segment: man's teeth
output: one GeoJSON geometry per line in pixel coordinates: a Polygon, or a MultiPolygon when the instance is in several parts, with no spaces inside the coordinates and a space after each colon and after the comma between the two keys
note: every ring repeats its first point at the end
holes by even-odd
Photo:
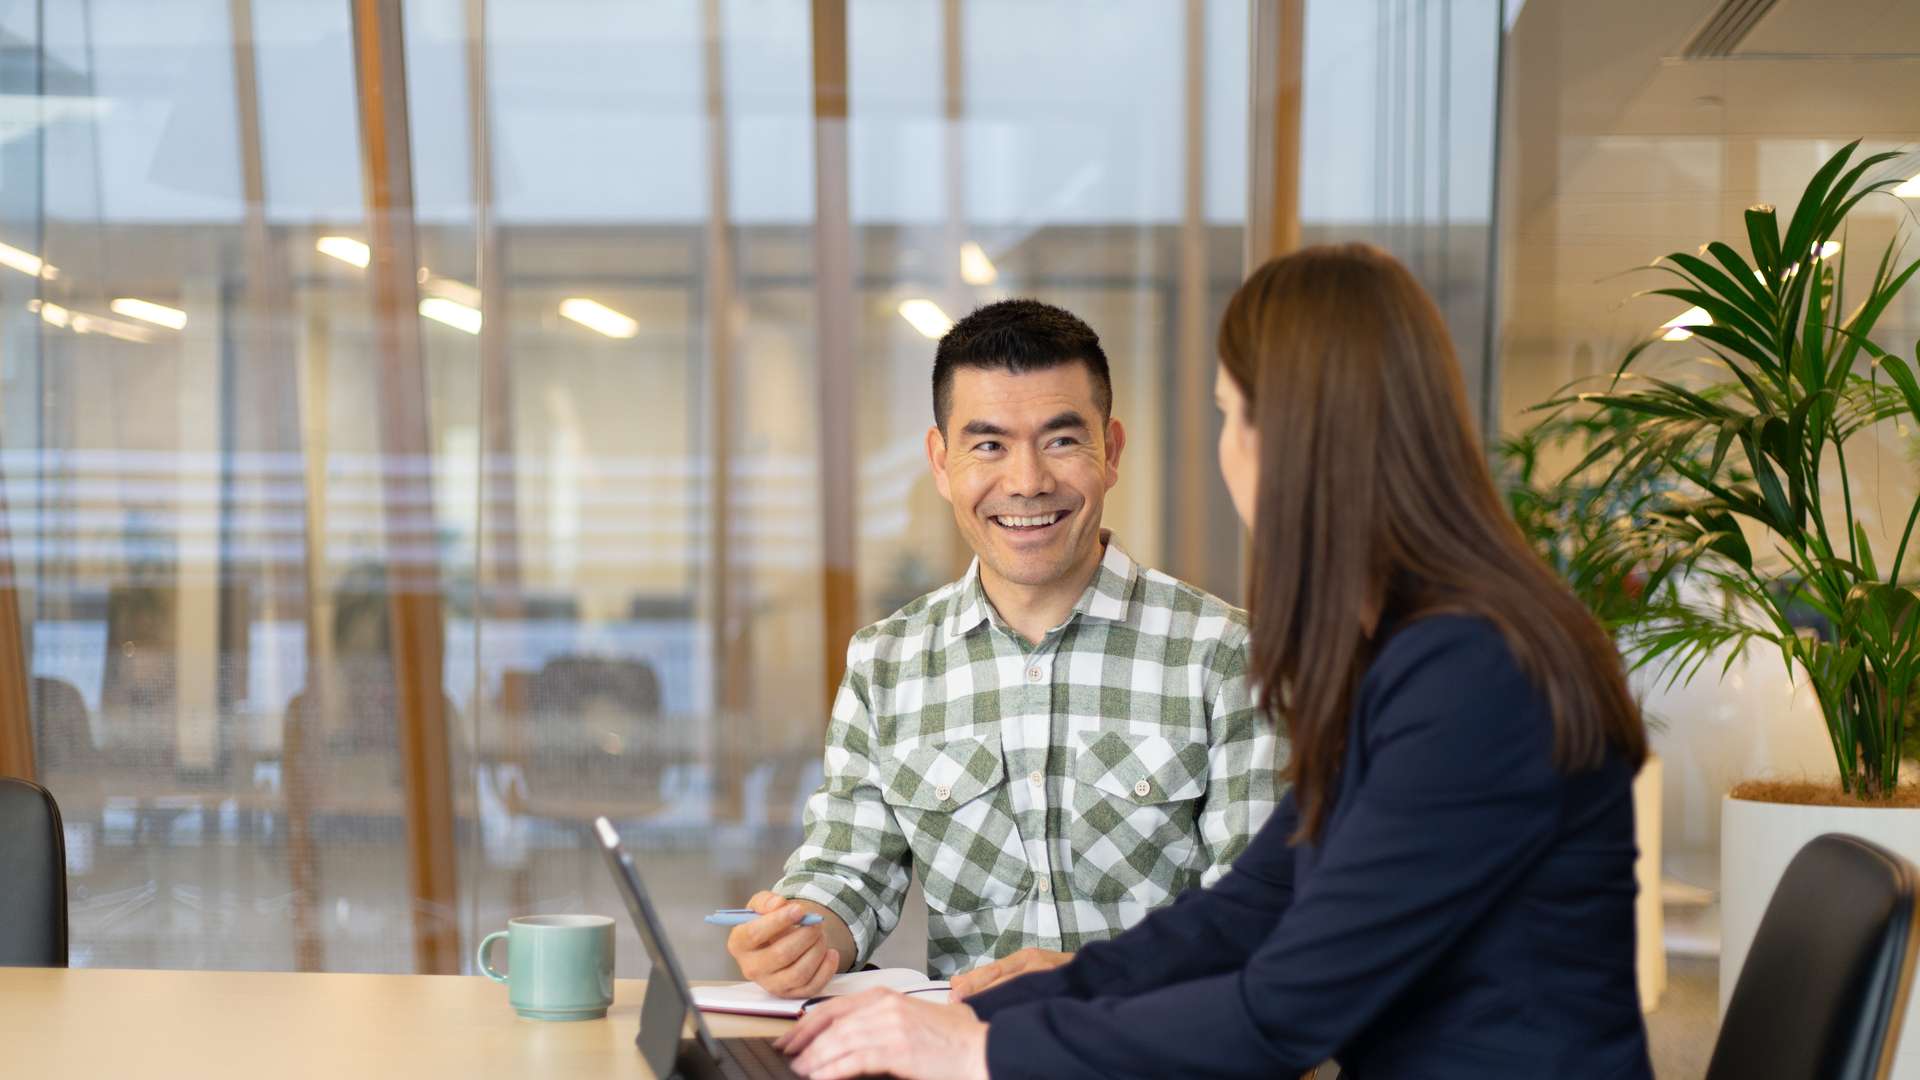
{"type": "Polygon", "coordinates": [[[1016,527],[1038,527],[1052,524],[1065,514],[1062,512],[1056,512],[1051,514],[1034,517],[1019,517],[1002,515],[996,518],[1003,526],[1016,527]]]}

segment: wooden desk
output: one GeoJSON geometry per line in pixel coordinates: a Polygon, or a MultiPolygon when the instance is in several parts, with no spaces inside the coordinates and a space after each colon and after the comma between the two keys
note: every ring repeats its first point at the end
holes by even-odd
{"type": "MultiPolygon", "coordinates": [[[[614,1005],[605,1020],[559,1023],[520,1020],[509,1007],[506,988],[481,976],[437,976],[0,968],[0,1075],[25,1078],[176,1077],[206,1078],[323,1077],[333,1080],[388,1077],[472,1079],[491,1076],[647,1078],[648,1073],[634,1044],[645,980],[618,980],[614,1005]]],[[[790,1025],[786,1021],[711,1015],[708,1022],[718,1036],[776,1035],[790,1025]]]]}

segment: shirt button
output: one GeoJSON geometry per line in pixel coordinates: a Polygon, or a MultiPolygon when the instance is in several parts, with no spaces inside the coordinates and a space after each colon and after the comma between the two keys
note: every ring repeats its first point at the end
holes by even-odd
{"type": "Polygon", "coordinates": [[[1037,666],[1027,670],[1027,677],[1030,682],[1038,683],[1043,679],[1044,675],[1043,669],[1037,666]]]}
{"type": "Polygon", "coordinates": [[[1037,787],[1043,786],[1045,779],[1043,772],[1039,770],[1035,770],[1030,773],[1028,778],[1031,784],[1037,787]]]}
{"type": "Polygon", "coordinates": [[[1051,892],[1051,885],[1050,878],[1044,874],[1039,877],[1036,887],[1039,892],[1045,894],[1051,892]]]}
{"type": "Polygon", "coordinates": [[[1150,782],[1144,779],[1137,782],[1133,789],[1136,796],[1143,798],[1148,796],[1151,792],[1152,788],[1150,782]]]}
{"type": "Polygon", "coordinates": [[[951,786],[941,785],[936,787],[934,794],[938,800],[945,802],[950,800],[951,796],[951,786]]]}

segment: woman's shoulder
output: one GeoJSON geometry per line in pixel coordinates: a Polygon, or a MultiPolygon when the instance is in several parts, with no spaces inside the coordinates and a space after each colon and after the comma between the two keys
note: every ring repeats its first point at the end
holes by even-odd
{"type": "Polygon", "coordinates": [[[1444,609],[1400,617],[1383,624],[1374,659],[1369,668],[1368,678],[1397,676],[1418,669],[1437,667],[1448,668],[1463,664],[1502,666],[1517,674],[1520,670],[1504,633],[1491,618],[1472,612],[1444,609]]]}
{"type": "Polygon", "coordinates": [[[1500,627],[1487,617],[1471,613],[1439,610],[1389,624],[1360,688],[1359,704],[1363,712],[1373,717],[1375,734],[1383,734],[1402,723],[1444,723],[1453,733],[1452,738],[1498,740],[1550,731],[1545,697],[1523,670],[1500,627]],[[1461,718],[1472,718],[1473,723],[1459,724],[1461,718]]]}

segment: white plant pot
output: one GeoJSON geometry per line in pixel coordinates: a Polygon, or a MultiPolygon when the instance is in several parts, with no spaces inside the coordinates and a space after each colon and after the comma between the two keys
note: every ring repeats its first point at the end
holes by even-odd
{"type": "MultiPolygon", "coordinates": [[[[1876,843],[1920,865],[1920,809],[1874,809],[1793,805],[1742,800],[1727,796],[1722,802],[1720,899],[1722,936],[1719,1001],[1722,1018],[1767,904],[1792,857],[1810,840],[1827,833],[1843,833],[1876,843]]],[[[1920,992],[1910,996],[1890,1080],[1920,1080],[1920,992]]]]}

